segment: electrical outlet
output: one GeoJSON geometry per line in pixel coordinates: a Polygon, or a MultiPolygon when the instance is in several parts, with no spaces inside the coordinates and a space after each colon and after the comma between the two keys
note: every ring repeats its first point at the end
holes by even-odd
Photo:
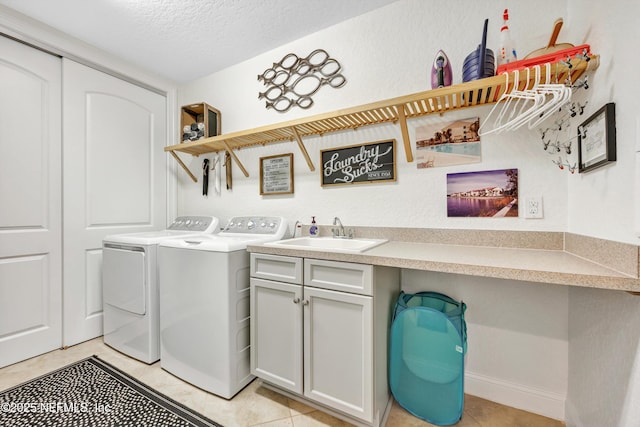
{"type": "Polygon", "coordinates": [[[525,199],[525,218],[537,218],[535,219],[543,218],[543,208],[542,197],[529,197],[525,199]]]}

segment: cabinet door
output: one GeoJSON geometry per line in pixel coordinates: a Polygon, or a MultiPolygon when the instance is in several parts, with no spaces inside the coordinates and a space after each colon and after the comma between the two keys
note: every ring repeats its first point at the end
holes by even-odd
{"type": "Polygon", "coordinates": [[[366,421],[371,422],[373,418],[373,380],[372,297],[320,289],[304,287],[304,366],[305,374],[304,395],[309,398],[366,421]]]}
{"type": "Polygon", "coordinates": [[[251,311],[250,333],[251,341],[251,373],[256,376],[290,391],[302,394],[303,375],[302,362],[302,286],[252,278],[250,279],[251,311]]]}

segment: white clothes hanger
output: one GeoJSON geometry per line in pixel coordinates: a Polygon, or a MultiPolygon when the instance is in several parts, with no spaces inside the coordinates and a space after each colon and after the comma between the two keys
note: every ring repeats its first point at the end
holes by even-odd
{"type": "Polygon", "coordinates": [[[546,63],[546,74],[545,83],[540,84],[541,73],[539,64],[536,67],[536,83],[533,88],[538,94],[542,95],[542,102],[534,109],[523,115],[509,127],[509,130],[515,130],[527,123],[529,123],[529,128],[532,129],[531,121],[541,117],[543,115],[549,111],[554,111],[557,105],[563,101],[566,93],[566,89],[564,85],[552,84],[549,83],[551,78],[550,68],[550,64],[546,63]]]}
{"type": "MultiPolygon", "coordinates": [[[[525,91],[534,101],[526,110],[522,107],[516,117],[508,123],[504,130],[516,130],[532,118],[537,116],[540,109],[544,107],[545,101],[545,96],[539,90],[541,74],[540,67],[538,64],[535,68],[535,77],[533,86],[529,89],[525,91]]],[[[530,72],[527,68],[528,73],[527,76],[527,83],[530,79],[530,72]]]]}
{"type": "MultiPolygon", "coordinates": [[[[514,123],[518,122],[520,117],[539,107],[544,100],[543,96],[534,91],[527,89],[530,81],[530,69],[527,67],[527,77],[524,90],[515,89],[509,95],[509,99],[506,103],[496,121],[494,128],[491,132],[501,132],[511,127],[514,123]],[[504,121],[506,112],[510,110],[510,114],[506,118],[506,122],[504,121]],[[520,106],[519,111],[517,106],[520,106]]],[[[516,82],[519,83],[519,76],[516,72],[516,82]]]]}
{"type": "Polygon", "coordinates": [[[519,87],[520,82],[519,75],[519,70],[514,70],[514,80],[513,87],[511,91],[505,94],[506,101],[502,104],[502,108],[500,111],[493,124],[493,129],[485,133],[492,133],[499,132],[504,126],[505,116],[509,113],[507,120],[510,120],[513,116],[514,111],[511,107],[512,103],[521,97],[519,87]]]}
{"type": "Polygon", "coordinates": [[[563,84],[555,83],[549,83],[551,80],[551,70],[550,72],[551,65],[547,62],[546,84],[540,85],[542,90],[546,91],[547,94],[551,94],[552,98],[550,100],[540,112],[537,118],[534,117],[529,121],[528,128],[532,129],[537,126],[553,114],[560,108],[570,101],[572,94],[572,88],[563,84]]]}
{"type": "MultiPolygon", "coordinates": [[[[494,132],[491,130],[485,132],[481,132],[483,128],[489,122],[489,118],[493,115],[496,109],[501,106],[501,102],[505,101],[509,96],[509,72],[504,72],[501,74],[505,75],[505,83],[504,87],[505,89],[498,100],[496,102],[483,122],[480,126],[478,130],[478,135],[482,136],[494,132]]],[[[504,107],[504,103],[502,106],[504,107]]],[[[514,87],[515,90],[515,84],[514,87]]]]}
{"type": "Polygon", "coordinates": [[[572,88],[563,84],[551,83],[551,63],[546,63],[545,68],[545,81],[541,83],[542,73],[540,64],[534,67],[535,75],[532,87],[528,87],[531,80],[531,69],[527,68],[527,77],[524,89],[520,90],[519,70],[513,70],[515,79],[512,90],[508,92],[509,73],[503,73],[506,75],[505,90],[494,106],[481,126],[478,133],[480,136],[492,133],[499,133],[505,130],[516,130],[528,123],[529,130],[542,122],[564,105],[571,100],[572,88]],[[481,131],[487,124],[501,102],[502,107],[493,123],[493,128],[487,131],[481,131]]]}

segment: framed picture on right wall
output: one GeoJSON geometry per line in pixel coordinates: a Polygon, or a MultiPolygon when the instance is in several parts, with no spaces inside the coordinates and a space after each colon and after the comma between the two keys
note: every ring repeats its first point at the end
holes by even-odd
{"type": "Polygon", "coordinates": [[[616,160],[616,137],[615,114],[615,103],[607,103],[586,120],[582,124],[578,126],[578,170],[580,173],[589,171],[616,160]]]}

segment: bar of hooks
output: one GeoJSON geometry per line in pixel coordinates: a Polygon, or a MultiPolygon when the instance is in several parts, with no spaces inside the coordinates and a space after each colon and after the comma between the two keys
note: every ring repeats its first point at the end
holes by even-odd
{"type": "Polygon", "coordinates": [[[539,128],[538,130],[540,134],[544,151],[551,155],[558,155],[557,160],[553,158],[552,162],[561,170],[566,170],[573,174],[576,170],[576,163],[570,163],[569,158],[573,152],[573,141],[580,136],[584,137],[582,126],[577,126],[577,134],[573,136],[561,140],[559,136],[565,134],[570,127],[570,122],[572,118],[583,115],[588,101],[583,102],[585,103],[573,102],[565,108],[566,112],[553,121],[553,125],[547,127],[543,129],[539,128]]]}
{"type": "Polygon", "coordinates": [[[563,159],[563,158],[559,156],[557,160],[552,160],[552,162],[558,166],[560,170],[564,170],[566,166],[568,171],[572,174],[574,174],[577,169],[577,161],[572,164],[571,164],[563,159]]]}

